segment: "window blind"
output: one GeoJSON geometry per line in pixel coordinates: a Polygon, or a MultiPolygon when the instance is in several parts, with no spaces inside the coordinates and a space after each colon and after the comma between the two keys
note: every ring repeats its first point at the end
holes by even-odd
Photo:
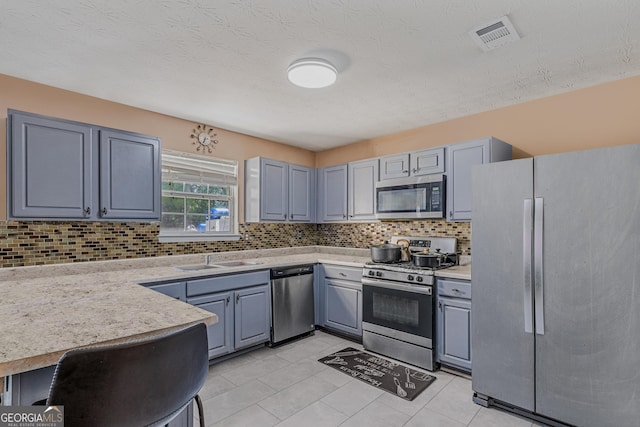
{"type": "Polygon", "coordinates": [[[206,157],[164,150],[162,151],[162,181],[178,181],[200,183],[212,185],[237,185],[237,179],[238,165],[237,161],[206,157]]]}

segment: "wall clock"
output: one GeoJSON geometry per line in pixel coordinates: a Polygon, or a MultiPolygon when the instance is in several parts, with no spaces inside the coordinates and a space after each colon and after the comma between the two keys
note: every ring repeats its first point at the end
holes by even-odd
{"type": "Polygon", "coordinates": [[[216,138],[217,135],[214,131],[214,129],[203,124],[204,125],[197,125],[193,130],[190,136],[193,140],[192,144],[196,146],[196,150],[204,152],[212,153],[215,146],[219,142],[216,138]]]}

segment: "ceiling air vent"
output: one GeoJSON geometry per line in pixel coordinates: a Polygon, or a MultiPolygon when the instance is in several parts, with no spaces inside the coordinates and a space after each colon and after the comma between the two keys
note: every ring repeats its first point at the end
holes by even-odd
{"type": "Polygon", "coordinates": [[[521,39],[510,20],[505,16],[497,20],[481,26],[469,32],[472,38],[485,52],[499,47],[507,43],[521,39]]]}

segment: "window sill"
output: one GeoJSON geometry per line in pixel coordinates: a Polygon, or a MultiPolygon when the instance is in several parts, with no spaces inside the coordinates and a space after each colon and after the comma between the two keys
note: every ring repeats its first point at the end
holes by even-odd
{"type": "Polygon", "coordinates": [[[196,234],[172,235],[167,235],[159,234],[159,243],[186,242],[190,242],[213,241],[235,241],[240,240],[242,236],[238,234],[224,234],[218,235],[196,234]]]}

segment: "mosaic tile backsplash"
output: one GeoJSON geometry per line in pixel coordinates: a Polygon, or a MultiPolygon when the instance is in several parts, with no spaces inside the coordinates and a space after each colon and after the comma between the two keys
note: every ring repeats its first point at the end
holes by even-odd
{"type": "Polygon", "coordinates": [[[230,251],[316,245],[364,248],[380,243],[393,235],[409,234],[458,237],[458,250],[470,255],[470,223],[448,223],[442,220],[341,224],[280,224],[274,223],[240,224],[241,239],[236,241],[169,243],[158,243],[159,223],[82,222],[0,221],[0,268],[91,261],[230,251]]]}

